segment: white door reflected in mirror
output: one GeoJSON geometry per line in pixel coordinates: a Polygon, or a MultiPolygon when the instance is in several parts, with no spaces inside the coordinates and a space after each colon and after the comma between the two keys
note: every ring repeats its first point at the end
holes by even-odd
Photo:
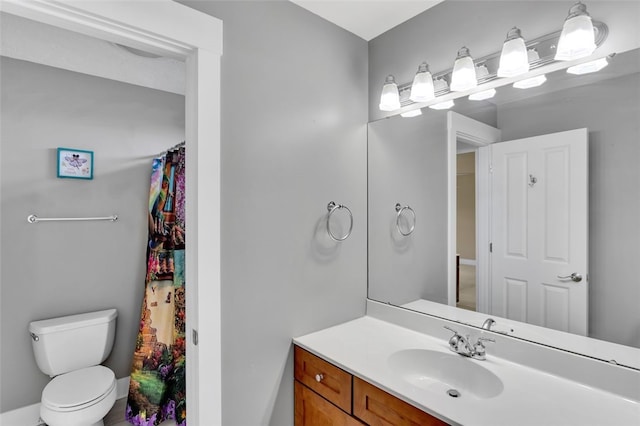
{"type": "Polygon", "coordinates": [[[491,224],[493,249],[491,256],[491,313],[506,318],[587,336],[588,326],[588,283],[577,279],[578,274],[573,275],[568,271],[581,271],[586,274],[588,269],[588,133],[586,128],[492,144],[491,224]]]}

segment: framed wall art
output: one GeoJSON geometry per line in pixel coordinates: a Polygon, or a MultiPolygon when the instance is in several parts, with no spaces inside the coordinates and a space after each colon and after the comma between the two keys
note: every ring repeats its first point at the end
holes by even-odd
{"type": "Polygon", "coordinates": [[[82,150],[66,148],[58,148],[57,153],[57,178],[93,179],[93,174],[94,156],[93,151],[82,150]]]}

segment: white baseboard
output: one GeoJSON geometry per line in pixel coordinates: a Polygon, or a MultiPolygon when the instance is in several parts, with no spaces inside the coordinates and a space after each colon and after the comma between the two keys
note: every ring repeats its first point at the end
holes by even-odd
{"type": "MultiPolygon", "coordinates": [[[[0,426],[34,426],[45,425],[40,419],[40,403],[36,403],[28,406],[5,412],[0,413],[0,426]]],[[[117,379],[116,388],[116,399],[127,398],[129,386],[129,376],[123,378],[117,379]]]]}
{"type": "Polygon", "coordinates": [[[460,264],[465,265],[476,266],[477,262],[475,259],[465,259],[461,258],[460,260],[460,264]]]}
{"type": "Polygon", "coordinates": [[[124,398],[128,396],[129,385],[130,377],[128,376],[123,378],[117,379],[117,392],[116,399],[119,399],[124,398]]]}
{"type": "Polygon", "coordinates": [[[40,403],[36,403],[28,406],[6,412],[0,413],[0,426],[32,426],[45,425],[40,419],[40,403]]]}

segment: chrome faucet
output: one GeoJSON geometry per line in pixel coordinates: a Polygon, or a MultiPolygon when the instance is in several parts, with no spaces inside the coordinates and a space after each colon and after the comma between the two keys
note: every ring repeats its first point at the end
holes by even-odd
{"type": "Polygon", "coordinates": [[[443,327],[453,332],[454,334],[449,340],[449,347],[451,351],[463,356],[472,358],[478,360],[486,360],[486,349],[483,342],[495,342],[494,339],[483,337],[478,338],[475,344],[471,345],[468,334],[466,337],[461,335],[454,329],[447,326],[443,327]]]}
{"type": "Polygon", "coordinates": [[[491,330],[491,328],[496,322],[495,320],[491,318],[487,318],[482,325],[482,327],[480,328],[487,330],[491,330]]]}

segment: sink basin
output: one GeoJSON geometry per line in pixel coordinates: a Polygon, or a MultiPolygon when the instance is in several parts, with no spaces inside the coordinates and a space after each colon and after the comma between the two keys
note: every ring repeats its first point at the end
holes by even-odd
{"type": "Polygon", "coordinates": [[[406,381],[414,386],[439,393],[446,393],[451,389],[456,389],[459,397],[464,398],[469,396],[481,399],[488,399],[498,396],[503,390],[504,386],[499,377],[489,370],[481,365],[482,361],[473,360],[456,354],[422,349],[410,349],[396,352],[391,355],[388,360],[389,366],[406,381]]]}

